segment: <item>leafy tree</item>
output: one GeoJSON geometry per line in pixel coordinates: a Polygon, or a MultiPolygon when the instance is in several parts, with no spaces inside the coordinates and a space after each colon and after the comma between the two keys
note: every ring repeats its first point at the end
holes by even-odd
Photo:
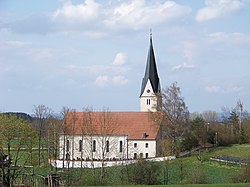
{"type": "Polygon", "coordinates": [[[18,174],[22,171],[23,167],[19,167],[24,165],[29,162],[30,156],[29,154],[24,154],[28,152],[23,150],[27,150],[32,149],[32,146],[30,146],[30,142],[35,138],[35,134],[29,124],[25,121],[19,118],[14,115],[0,115],[0,155],[8,155],[9,159],[11,162],[11,166],[5,167],[1,167],[3,178],[3,182],[6,187],[12,186],[12,185],[14,181],[18,176],[18,174]]]}
{"type": "Polygon", "coordinates": [[[191,133],[189,134],[188,134],[186,138],[182,141],[181,148],[183,151],[187,150],[191,150],[193,148],[198,146],[199,144],[199,142],[197,138],[191,133]]]}
{"type": "Polygon", "coordinates": [[[248,120],[247,119],[249,116],[248,112],[243,108],[243,103],[239,100],[234,108],[230,110],[226,108],[222,109],[224,110],[224,113],[228,114],[229,117],[224,118],[224,122],[229,126],[231,134],[230,132],[231,139],[233,140],[233,143],[243,143],[247,142],[247,134],[245,134],[244,122],[248,120]]]}
{"type": "Polygon", "coordinates": [[[206,143],[207,139],[207,130],[205,125],[205,121],[202,118],[198,117],[192,121],[191,124],[191,129],[193,134],[196,138],[198,141],[200,145],[204,145],[206,143]]]}
{"type": "Polygon", "coordinates": [[[230,115],[228,119],[228,124],[230,125],[231,131],[231,136],[233,137],[238,134],[239,130],[239,117],[236,112],[237,111],[231,111],[230,115]]]}

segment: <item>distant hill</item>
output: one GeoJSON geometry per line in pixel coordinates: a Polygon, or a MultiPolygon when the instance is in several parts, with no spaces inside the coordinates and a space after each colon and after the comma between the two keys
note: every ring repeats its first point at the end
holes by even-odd
{"type": "Polygon", "coordinates": [[[17,117],[27,121],[28,122],[32,122],[33,121],[33,117],[32,117],[28,114],[20,112],[6,112],[1,114],[6,115],[13,115],[17,116],[17,117]]]}

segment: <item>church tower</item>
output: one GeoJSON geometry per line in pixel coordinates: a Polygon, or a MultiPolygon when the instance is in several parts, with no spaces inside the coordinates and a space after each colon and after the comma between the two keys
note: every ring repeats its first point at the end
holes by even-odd
{"type": "Polygon", "coordinates": [[[140,111],[151,111],[153,112],[160,111],[162,107],[162,103],[161,92],[160,82],[157,71],[156,63],[153,46],[152,39],[152,33],[150,33],[150,43],[147,60],[146,68],[144,77],[142,81],[141,91],[140,96],[140,111]]]}

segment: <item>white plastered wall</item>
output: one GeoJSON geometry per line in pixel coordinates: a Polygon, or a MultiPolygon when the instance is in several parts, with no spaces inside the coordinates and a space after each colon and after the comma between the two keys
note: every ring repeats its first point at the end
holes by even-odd
{"type": "Polygon", "coordinates": [[[70,160],[100,160],[105,159],[103,160],[122,159],[133,159],[136,152],[137,158],[143,157],[141,158],[147,158],[145,157],[151,158],[156,156],[156,140],[128,140],[126,135],[113,135],[104,137],[99,135],[88,136],[76,135],[60,135],[59,140],[60,145],[59,146],[59,159],[63,159],[63,155],[65,160],[68,152],[70,160]],[[105,144],[108,139],[109,143],[109,152],[106,152],[105,144]],[[92,149],[94,139],[96,142],[96,151],[93,153],[92,149]],[[69,152],[66,151],[66,144],[67,139],[69,142],[69,152]],[[82,151],[79,150],[79,141],[82,140],[82,151]],[[120,140],[122,143],[122,152],[120,152],[120,140]],[[137,145],[135,148],[135,144],[137,145]],[[147,143],[147,148],[146,146],[147,143]],[[65,139],[65,143],[64,142],[65,139]],[[65,148],[64,147],[65,144],[65,148]]]}
{"type": "Polygon", "coordinates": [[[89,136],[88,134],[87,136],[81,135],[60,135],[59,140],[59,159],[63,159],[63,156],[65,157],[64,159],[66,159],[66,154],[68,153],[71,160],[76,159],[74,160],[79,160],[81,159],[86,160],[90,159],[91,160],[93,159],[100,160],[104,159],[109,160],[114,158],[119,159],[126,159],[127,157],[127,136],[125,135],[111,135],[107,136],[95,135],[89,136]],[[66,148],[67,140],[69,141],[69,151],[67,152],[66,148]],[[96,148],[94,152],[93,151],[93,141],[97,142],[96,143],[96,148]],[[108,142],[109,140],[109,152],[107,152],[106,145],[107,140],[108,142]],[[80,151],[79,143],[81,139],[82,141],[82,151],[80,151]],[[122,151],[120,151],[120,142],[122,142],[122,151]]]}
{"type": "Polygon", "coordinates": [[[134,155],[136,152],[137,158],[143,157],[141,158],[146,158],[146,157],[146,153],[148,156],[147,156],[148,158],[152,158],[156,156],[156,141],[154,140],[148,140],[144,139],[146,140],[129,140],[128,147],[128,157],[130,158],[134,158],[134,155]],[[147,147],[146,148],[146,143],[149,146],[147,147]],[[136,148],[135,146],[136,143],[136,148]]]}
{"type": "Polygon", "coordinates": [[[145,112],[150,111],[155,112],[157,107],[157,98],[154,92],[153,91],[149,78],[148,80],[143,93],[140,98],[140,111],[145,112]],[[148,104],[148,99],[150,100],[150,104],[148,104]],[[147,91],[149,90],[150,92],[147,91]]]}

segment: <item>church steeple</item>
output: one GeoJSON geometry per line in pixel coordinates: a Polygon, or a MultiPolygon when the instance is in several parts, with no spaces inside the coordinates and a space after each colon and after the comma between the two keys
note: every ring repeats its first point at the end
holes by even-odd
{"type": "Polygon", "coordinates": [[[156,63],[153,46],[152,38],[152,34],[150,31],[150,45],[149,47],[147,60],[145,73],[144,77],[142,81],[142,84],[140,96],[141,107],[141,111],[154,111],[158,110],[161,104],[161,99],[159,98],[160,90],[161,90],[160,86],[160,82],[157,70],[156,63]]]}

